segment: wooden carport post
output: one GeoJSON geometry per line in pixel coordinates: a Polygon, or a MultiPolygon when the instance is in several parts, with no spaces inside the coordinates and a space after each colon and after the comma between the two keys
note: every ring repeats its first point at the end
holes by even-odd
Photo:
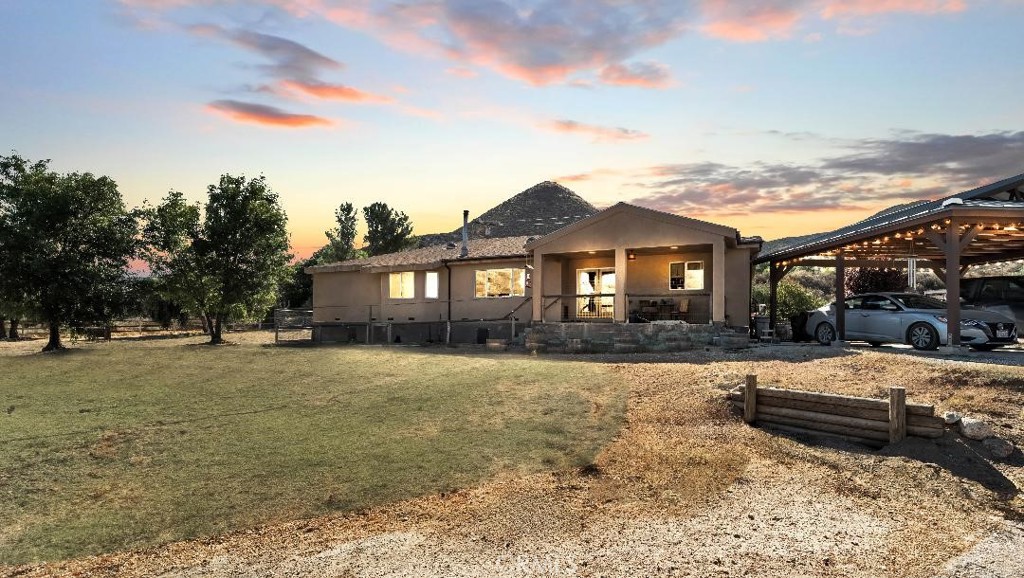
{"type": "Polygon", "coordinates": [[[961,346],[959,327],[961,317],[960,298],[960,278],[966,271],[966,267],[962,267],[960,261],[962,252],[977,236],[982,229],[979,225],[973,226],[961,237],[959,230],[960,226],[956,219],[952,217],[947,224],[945,232],[942,236],[931,231],[925,235],[935,246],[943,252],[945,259],[944,273],[947,296],[947,345],[951,347],[957,347],[961,346]]]}
{"type": "Polygon", "coordinates": [[[774,330],[776,326],[777,320],[778,292],[778,286],[782,279],[793,269],[793,265],[784,265],[780,266],[776,261],[770,262],[769,277],[770,294],[769,297],[769,327],[774,330]]]}
{"type": "Polygon", "coordinates": [[[842,341],[846,340],[845,327],[845,255],[843,250],[839,249],[836,256],[835,303],[836,326],[837,340],[842,341]]]}
{"type": "Polygon", "coordinates": [[[945,281],[947,293],[947,345],[953,347],[960,347],[960,335],[959,328],[961,315],[960,306],[960,260],[961,246],[958,222],[954,219],[949,220],[945,237],[945,260],[946,270],[945,281]]]}

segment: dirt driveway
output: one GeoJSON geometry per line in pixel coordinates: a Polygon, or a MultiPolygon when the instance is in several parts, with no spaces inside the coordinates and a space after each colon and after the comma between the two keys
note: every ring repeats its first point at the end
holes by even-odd
{"type": "Polygon", "coordinates": [[[116,554],[46,566],[14,569],[18,575],[70,574],[144,576],[827,576],[1023,576],[1024,530],[1012,522],[1024,520],[1024,461],[1019,450],[1007,460],[993,460],[981,446],[950,433],[937,441],[914,439],[877,451],[845,443],[787,436],[743,424],[725,402],[725,392],[749,373],[757,373],[762,384],[881,397],[891,384],[904,385],[910,400],[961,411],[993,422],[1000,436],[1024,446],[1024,368],[860,348],[774,347],[735,352],[698,352],[660,356],[614,356],[595,358],[632,385],[625,429],[591,464],[577,471],[530,475],[505,472],[487,484],[449,494],[428,496],[351,515],[293,522],[208,540],[172,544],[150,551],[116,554]]]}

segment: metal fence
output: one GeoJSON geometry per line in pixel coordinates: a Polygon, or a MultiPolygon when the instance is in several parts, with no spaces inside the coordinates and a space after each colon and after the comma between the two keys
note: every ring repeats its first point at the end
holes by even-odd
{"type": "Polygon", "coordinates": [[[312,342],[314,337],[313,314],[313,309],[275,309],[274,316],[275,343],[288,342],[312,342]]]}

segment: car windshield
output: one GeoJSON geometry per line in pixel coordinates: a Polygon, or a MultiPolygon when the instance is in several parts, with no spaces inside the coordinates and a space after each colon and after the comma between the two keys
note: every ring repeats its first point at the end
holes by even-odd
{"type": "Polygon", "coordinates": [[[937,299],[921,295],[911,294],[901,294],[899,295],[891,295],[892,299],[909,309],[931,309],[946,310],[946,303],[937,299]]]}

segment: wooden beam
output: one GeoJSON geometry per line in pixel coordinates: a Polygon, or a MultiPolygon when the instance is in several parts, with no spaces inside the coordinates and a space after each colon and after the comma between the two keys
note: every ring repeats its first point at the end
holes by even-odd
{"type": "Polygon", "coordinates": [[[889,391],[890,392],[889,407],[889,443],[896,443],[906,439],[907,430],[906,413],[906,395],[905,388],[899,387],[891,387],[889,391]]]}
{"type": "Polygon", "coordinates": [[[1024,259],[1024,250],[1023,250],[1006,253],[1005,251],[1001,253],[995,258],[990,258],[986,256],[974,256],[961,258],[963,262],[971,265],[985,263],[990,263],[1007,261],[1020,259],[1024,259]]]}
{"type": "Polygon", "coordinates": [[[962,253],[967,247],[978,235],[983,229],[981,226],[976,225],[964,233],[966,234],[959,238],[960,252],[962,253]]]}
{"type": "Polygon", "coordinates": [[[835,302],[836,326],[837,340],[844,341],[846,336],[845,331],[846,316],[845,299],[845,252],[841,248],[837,253],[835,275],[835,294],[836,298],[835,302]]]}
{"type": "MultiPolygon", "coordinates": [[[[960,347],[960,333],[959,329],[961,317],[960,304],[960,252],[961,244],[957,242],[949,242],[946,246],[945,253],[947,305],[947,345],[954,347],[960,347]]],[[[957,219],[951,219],[947,227],[946,239],[959,239],[957,219]]]]}
{"type": "Polygon", "coordinates": [[[934,231],[927,231],[924,236],[937,248],[944,253],[946,249],[946,240],[944,236],[934,231]]]}
{"type": "Polygon", "coordinates": [[[757,375],[751,374],[746,376],[746,385],[744,393],[744,421],[747,423],[753,423],[756,419],[757,395],[757,375]]]}
{"type": "MultiPolygon", "coordinates": [[[[844,262],[846,267],[883,268],[895,268],[902,269],[907,267],[905,260],[900,260],[899,257],[905,258],[906,254],[902,254],[894,260],[848,259],[844,262]]],[[[805,259],[798,262],[798,266],[835,267],[836,263],[834,259],[805,259]]],[[[918,267],[931,267],[928,260],[918,259],[918,267]]]]}

